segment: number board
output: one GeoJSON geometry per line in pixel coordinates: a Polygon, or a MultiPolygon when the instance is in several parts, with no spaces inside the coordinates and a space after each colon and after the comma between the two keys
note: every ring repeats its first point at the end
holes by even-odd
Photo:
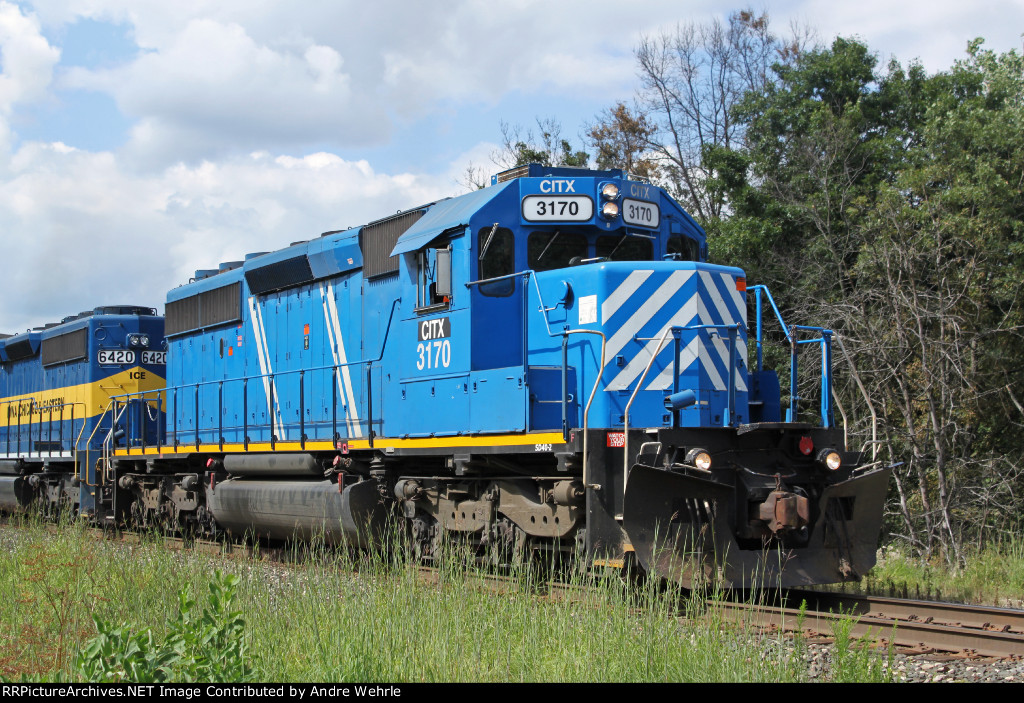
{"type": "Polygon", "coordinates": [[[451,323],[448,317],[421,320],[417,325],[418,331],[418,342],[416,350],[416,370],[426,370],[445,369],[450,367],[452,357],[451,340],[451,323]]]}
{"type": "Polygon", "coordinates": [[[594,211],[593,201],[588,195],[530,195],[522,198],[522,213],[523,219],[529,222],[583,222],[593,219],[594,211]]]}
{"type": "Polygon", "coordinates": [[[624,222],[630,225],[646,227],[647,228],[658,228],[660,224],[660,207],[654,203],[627,198],[623,199],[623,207],[622,214],[624,222]]]}
{"type": "Polygon", "coordinates": [[[163,351],[142,351],[142,363],[150,365],[166,365],[166,360],[167,352],[163,351]]]}
{"type": "Polygon", "coordinates": [[[98,351],[98,363],[103,364],[134,364],[136,360],[136,355],[134,351],[121,349],[108,349],[98,351]]]}

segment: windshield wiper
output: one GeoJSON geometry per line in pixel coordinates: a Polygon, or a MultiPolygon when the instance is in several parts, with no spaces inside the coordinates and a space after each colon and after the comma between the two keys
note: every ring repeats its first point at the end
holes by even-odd
{"type": "Polygon", "coordinates": [[[560,230],[556,230],[554,234],[544,248],[541,253],[537,258],[537,262],[541,261],[548,250],[560,234],[560,230]]]}

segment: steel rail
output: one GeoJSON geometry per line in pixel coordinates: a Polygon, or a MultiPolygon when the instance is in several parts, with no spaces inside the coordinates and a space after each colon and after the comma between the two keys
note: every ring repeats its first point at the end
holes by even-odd
{"type": "Polygon", "coordinates": [[[795,592],[790,592],[787,606],[726,601],[713,601],[715,609],[731,622],[790,631],[804,630],[828,636],[833,632],[835,623],[844,618],[853,620],[849,633],[852,637],[872,639],[879,643],[928,651],[939,651],[958,654],[994,657],[1024,656],[1024,611],[1001,608],[921,601],[814,593],[808,609],[789,607],[797,601],[795,592]]]}

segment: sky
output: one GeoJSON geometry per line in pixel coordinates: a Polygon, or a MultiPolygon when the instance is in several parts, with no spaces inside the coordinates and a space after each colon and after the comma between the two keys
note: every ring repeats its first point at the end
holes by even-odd
{"type": "MultiPolygon", "coordinates": [[[[445,3],[380,0],[371,3],[340,0],[300,3],[271,0],[0,0],[0,332],[14,333],[101,305],[131,304],[163,309],[167,290],[186,283],[195,270],[368,221],[466,190],[459,182],[470,163],[491,173],[503,123],[531,126],[537,117],[553,117],[575,142],[602,109],[632,98],[638,83],[633,52],[641,38],[672,30],[679,22],[708,22],[745,6],[713,0],[450,0],[445,3]]],[[[880,62],[919,60],[930,73],[948,69],[976,36],[994,51],[1022,50],[1024,0],[838,0],[780,0],[751,6],[768,14],[779,33],[794,22],[814,28],[821,43],[838,36],[859,38],[878,54],[880,62]]]]}

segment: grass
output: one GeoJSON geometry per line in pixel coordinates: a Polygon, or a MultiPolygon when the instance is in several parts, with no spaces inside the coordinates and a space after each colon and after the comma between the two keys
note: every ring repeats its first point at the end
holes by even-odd
{"type": "Polygon", "coordinates": [[[908,555],[893,548],[883,548],[880,553],[878,563],[862,581],[863,588],[870,593],[890,593],[900,596],[929,598],[969,603],[1024,608],[1024,540],[1016,539],[992,545],[968,555],[962,568],[952,568],[945,561],[938,558],[926,560],[908,555]]]}
{"type": "MultiPolygon", "coordinates": [[[[517,570],[504,594],[482,586],[479,573],[454,557],[442,563],[437,583],[426,583],[413,569],[381,557],[328,554],[284,566],[246,558],[222,558],[165,549],[156,541],[135,545],[96,540],[77,525],[66,525],[54,531],[38,526],[0,531],[0,589],[11,597],[0,599],[0,676],[9,679],[35,677],[50,680],[214,680],[219,676],[265,681],[402,682],[563,682],[804,681],[808,676],[802,648],[780,637],[727,625],[704,612],[704,600],[692,598],[686,607],[704,618],[679,618],[680,596],[651,582],[630,587],[615,573],[584,573],[572,577],[582,587],[570,598],[545,595],[545,577],[528,567],[517,570]],[[209,657],[232,648],[232,654],[215,663],[209,657]]],[[[836,632],[845,649],[833,668],[834,680],[886,681],[880,658],[848,637],[836,632]]]]}

